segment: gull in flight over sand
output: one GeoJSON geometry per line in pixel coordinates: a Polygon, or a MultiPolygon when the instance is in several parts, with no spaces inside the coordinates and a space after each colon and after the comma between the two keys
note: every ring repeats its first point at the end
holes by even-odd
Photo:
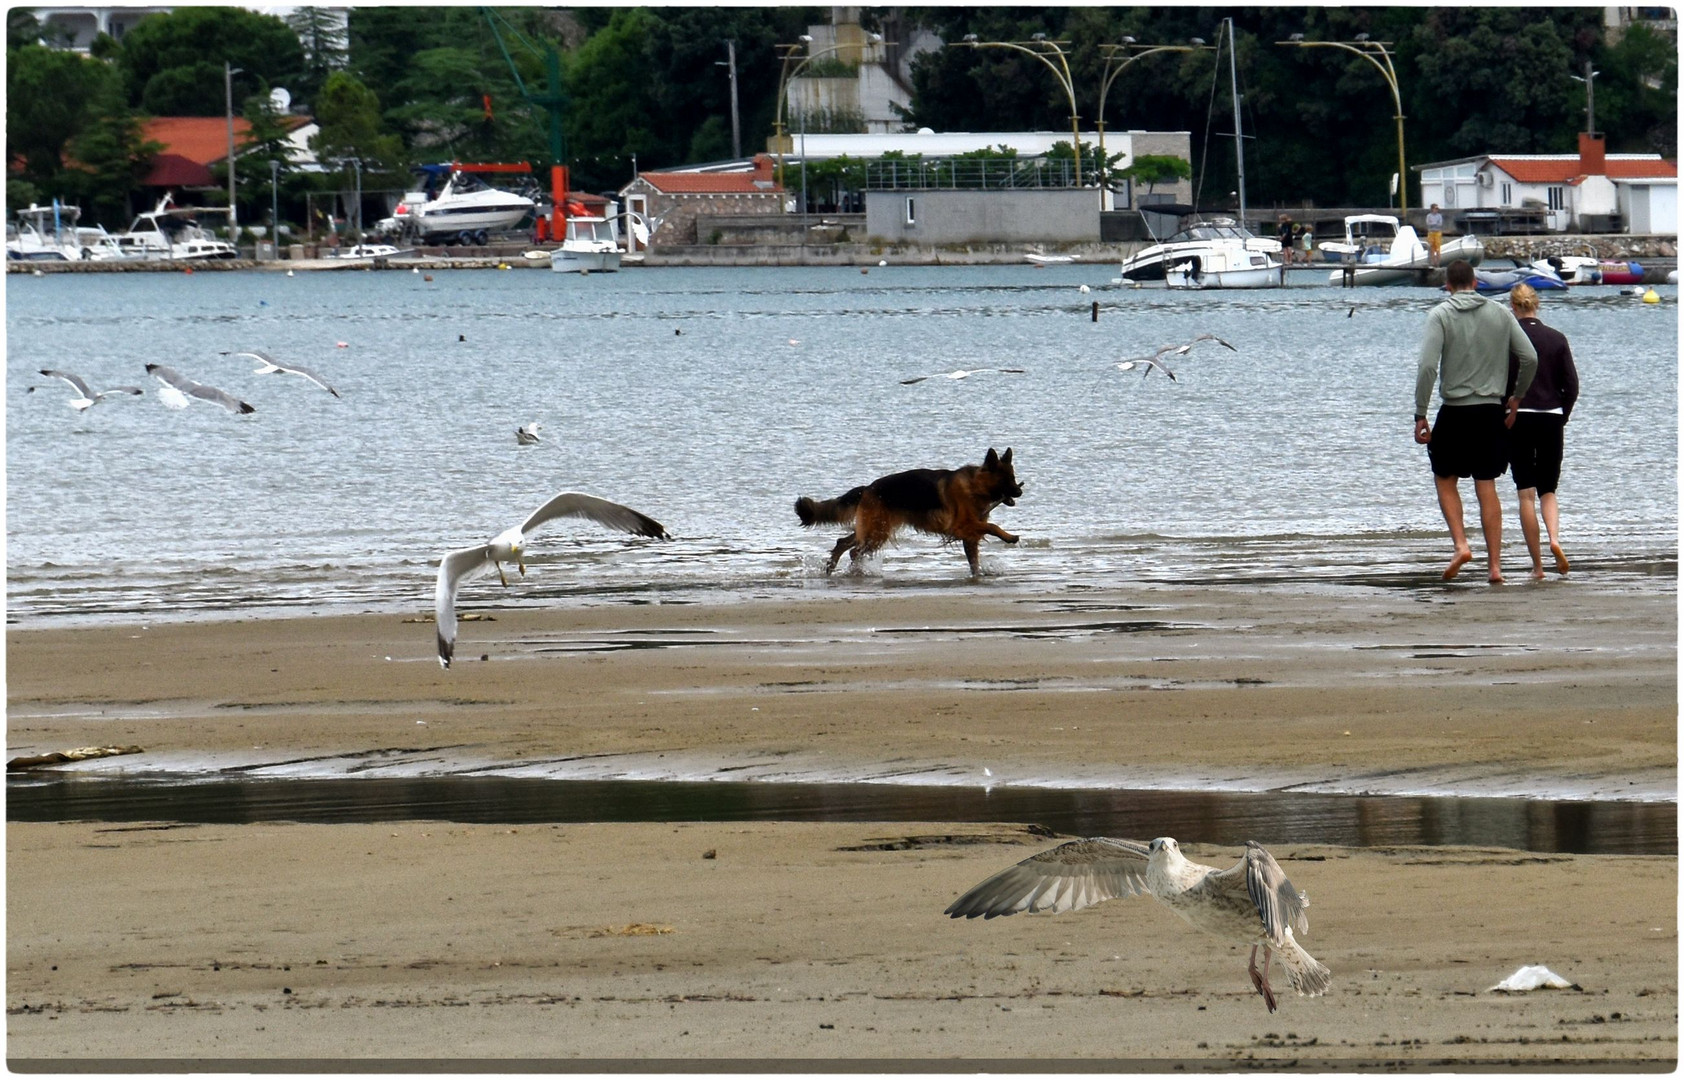
{"type": "Polygon", "coordinates": [[[1025,373],[1025,369],[1015,368],[994,368],[990,369],[958,369],[951,371],[919,376],[900,380],[901,384],[906,385],[914,384],[930,379],[943,378],[956,381],[967,378],[975,374],[993,372],[1018,374],[1025,373]]]}
{"type": "Polygon", "coordinates": [[[85,380],[74,374],[54,369],[39,369],[40,375],[64,380],[76,391],[77,397],[71,399],[67,402],[68,406],[80,412],[90,408],[109,396],[120,395],[141,395],[145,392],[137,387],[129,386],[115,387],[95,393],[85,380]]]}
{"type": "Polygon", "coordinates": [[[258,361],[261,366],[253,370],[256,374],[281,373],[298,375],[316,384],[337,398],[341,397],[338,391],[316,372],[301,365],[277,361],[264,352],[253,350],[234,352],[223,352],[218,354],[240,357],[247,357],[258,361]]]}
{"type": "Polygon", "coordinates": [[[1020,912],[1073,911],[1119,896],[1150,895],[1198,929],[1252,947],[1248,974],[1271,1014],[1278,1006],[1268,979],[1272,958],[1278,955],[1295,990],[1301,995],[1319,996],[1331,986],[1331,972],[1299,946],[1294,935],[1307,932],[1308,896],[1297,891],[1273,857],[1257,843],[1249,840],[1242,860],[1226,871],[1188,861],[1181,853],[1177,841],[1163,836],[1145,845],[1137,841],[1095,837],[1075,840],[1037,854],[982,881],[949,906],[945,913],[954,918],[988,918],[1020,912]],[[1257,965],[1257,948],[1265,950],[1261,971],[1257,965]]]}
{"type": "Polygon", "coordinates": [[[518,445],[535,445],[542,441],[539,435],[539,431],[541,426],[540,422],[534,421],[516,429],[515,436],[518,445]]]}
{"type": "Polygon", "coordinates": [[[495,568],[505,588],[508,584],[502,563],[514,561],[524,577],[525,571],[524,557],[527,535],[544,523],[562,517],[584,518],[623,532],[664,540],[670,538],[661,524],[638,511],[593,495],[575,492],[564,492],[556,495],[530,514],[520,525],[507,529],[485,544],[449,552],[440,561],[436,587],[435,612],[439,661],[447,669],[453,657],[456,632],[455,599],[463,581],[495,568]]]}
{"type": "Polygon", "coordinates": [[[188,397],[196,397],[221,405],[235,413],[249,414],[255,411],[254,407],[224,391],[192,380],[166,366],[148,363],[145,370],[161,381],[166,388],[159,393],[160,398],[168,407],[180,409],[190,404],[188,397]]]}

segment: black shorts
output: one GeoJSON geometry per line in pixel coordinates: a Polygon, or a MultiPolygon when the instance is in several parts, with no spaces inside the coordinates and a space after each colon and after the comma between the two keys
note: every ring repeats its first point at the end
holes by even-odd
{"type": "Polygon", "coordinates": [[[1518,412],[1514,426],[1509,431],[1510,458],[1513,468],[1513,478],[1517,491],[1535,487],[1539,494],[1555,493],[1558,486],[1563,455],[1565,416],[1558,413],[1518,412]]]}
{"type": "Polygon", "coordinates": [[[1440,477],[1471,477],[1477,480],[1493,480],[1505,472],[1508,465],[1507,430],[1504,426],[1505,405],[1497,404],[1441,406],[1431,430],[1428,454],[1433,473],[1440,477]]]}

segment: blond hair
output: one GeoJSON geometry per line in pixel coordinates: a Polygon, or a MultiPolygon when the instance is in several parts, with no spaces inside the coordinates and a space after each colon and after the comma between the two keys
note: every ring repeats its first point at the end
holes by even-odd
{"type": "Polygon", "coordinates": [[[1537,311],[1539,304],[1538,294],[1532,286],[1522,283],[1512,287],[1509,293],[1509,301],[1511,308],[1518,312],[1532,313],[1537,311]]]}

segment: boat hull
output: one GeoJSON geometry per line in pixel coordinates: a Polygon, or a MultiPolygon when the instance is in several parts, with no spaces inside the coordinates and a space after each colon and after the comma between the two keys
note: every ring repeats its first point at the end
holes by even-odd
{"type": "Polygon", "coordinates": [[[621,267],[622,253],[618,251],[568,251],[564,249],[558,249],[551,253],[551,268],[554,273],[570,273],[615,272],[621,267]]]}
{"type": "MultiPolygon", "coordinates": [[[[1360,286],[1377,286],[1407,284],[1425,284],[1425,273],[1433,269],[1429,255],[1423,254],[1408,260],[1355,264],[1354,284],[1360,286]]],[[[1439,267],[1457,260],[1464,260],[1477,267],[1483,260],[1484,247],[1477,237],[1465,236],[1441,244],[1439,267]]],[[[1334,286],[1346,284],[1347,268],[1331,271],[1327,281],[1334,286]]]]}

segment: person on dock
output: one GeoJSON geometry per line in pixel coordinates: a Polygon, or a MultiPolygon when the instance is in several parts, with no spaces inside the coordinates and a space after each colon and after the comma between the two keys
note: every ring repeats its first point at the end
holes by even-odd
{"type": "Polygon", "coordinates": [[[1443,216],[1438,203],[1432,203],[1425,220],[1427,231],[1427,244],[1429,252],[1431,267],[1436,268],[1440,265],[1440,256],[1442,244],[1443,216]]]}
{"type": "Polygon", "coordinates": [[[1566,575],[1570,566],[1560,543],[1557,491],[1564,448],[1564,430],[1579,393],[1579,382],[1569,344],[1563,333],[1542,323],[1538,317],[1539,298],[1535,288],[1522,283],[1510,289],[1508,305],[1538,354],[1537,374],[1520,402],[1509,432],[1509,453],[1519,506],[1521,528],[1532,563],[1532,579],[1544,579],[1538,517],[1541,513],[1558,574],[1566,575]]]}
{"type": "Polygon", "coordinates": [[[1501,583],[1502,513],[1495,480],[1508,469],[1507,427],[1532,383],[1538,366],[1538,354],[1525,332],[1506,308],[1479,295],[1472,266],[1464,260],[1455,260],[1446,269],[1446,286],[1451,296],[1431,310],[1419,355],[1415,407],[1415,442],[1427,446],[1438,499],[1454,545],[1454,557],[1441,577],[1449,582],[1473,556],[1465,531],[1459,478],[1472,476],[1487,550],[1489,582],[1501,583]],[[1430,428],[1426,417],[1436,379],[1442,404],[1430,428]],[[1511,355],[1518,364],[1511,380],[1511,355]]]}
{"type": "Polygon", "coordinates": [[[1284,212],[1278,215],[1277,236],[1283,255],[1283,265],[1290,265],[1293,260],[1294,225],[1290,216],[1284,212]]]}

